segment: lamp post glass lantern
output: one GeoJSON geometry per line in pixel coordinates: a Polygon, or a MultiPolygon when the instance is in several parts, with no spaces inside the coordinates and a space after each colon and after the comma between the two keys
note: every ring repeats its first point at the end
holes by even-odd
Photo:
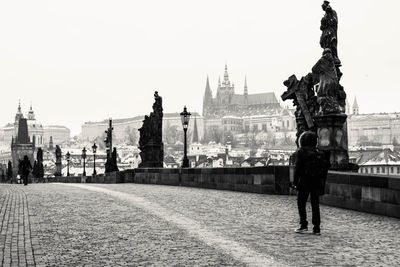
{"type": "Polygon", "coordinates": [[[97,174],[96,169],[96,158],[97,146],[95,142],[92,147],[94,161],[93,174],[91,175],[95,176],[97,174]]]}
{"type": "Polygon", "coordinates": [[[83,174],[81,175],[86,176],[86,172],[85,167],[86,163],[85,165],[86,155],[86,151],[87,151],[85,147],[84,147],[82,151],[83,167],[83,174]]]}
{"type": "Polygon", "coordinates": [[[66,154],[67,166],[67,177],[71,176],[70,175],[69,170],[70,159],[70,155],[69,150],[66,154]]]}
{"type": "Polygon", "coordinates": [[[187,131],[190,118],[191,115],[187,110],[186,106],[184,106],[184,110],[180,114],[182,122],[182,124],[184,132],[184,155],[182,165],[183,168],[188,168],[189,166],[189,161],[187,157],[187,131]]]}

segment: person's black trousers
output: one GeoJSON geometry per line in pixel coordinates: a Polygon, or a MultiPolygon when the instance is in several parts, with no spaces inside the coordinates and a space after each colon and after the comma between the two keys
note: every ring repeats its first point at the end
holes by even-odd
{"type": "Polygon", "coordinates": [[[23,179],[24,185],[28,185],[28,175],[23,175],[23,179]]]}
{"type": "Polygon", "coordinates": [[[319,229],[320,225],[320,219],[319,198],[319,194],[317,190],[311,190],[307,188],[300,188],[298,192],[297,202],[298,206],[298,209],[300,217],[300,225],[303,227],[307,227],[308,225],[306,210],[306,203],[309,195],[311,196],[312,218],[312,222],[314,226],[314,229],[319,229]]]}

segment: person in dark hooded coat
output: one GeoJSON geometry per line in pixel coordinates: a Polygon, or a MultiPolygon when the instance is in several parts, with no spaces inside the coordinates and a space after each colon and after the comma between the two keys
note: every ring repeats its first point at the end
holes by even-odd
{"type": "Polygon", "coordinates": [[[298,191],[297,201],[300,220],[300,228],[295,231],[298,233],[303,233],[308,231],[308,224],[306,210],[306,203],[309,195],[311,199],[312,214],[313,232],[315,234],[320,234],[320,219],[319,196],[323,194],[327,172],[330,166],[329,159],[329,155],[321,151],[316,148],[318,139],[316,134],[310,131],[306,131],[300,137],[300,147],[297,153],[296,165],[294,175],[294,180],[293,184],[298,191]]]}
{"type": "Polygon", "coordinates": [[[28,157],[28,156],[25,155],[22,161],[20,162],[21,166],[20,165],[21,171],[21,175],[23,179],[24,184],[25,186],[29,184],[28,183],[29,175],[32,169],[32,166],[30,161],[28,157]]]}

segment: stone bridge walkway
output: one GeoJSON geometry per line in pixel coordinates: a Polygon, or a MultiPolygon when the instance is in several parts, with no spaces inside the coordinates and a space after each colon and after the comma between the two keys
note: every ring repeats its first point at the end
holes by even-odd
{"type": "Polygon", "coordinates": [[[132,184],[107,185],[85,184],[31,184],[27,186],[0,184],[0,221],[1,225],[0,246],[0,266],[145,266],[149,265],[166,266],[176,265],[203,266],[394,266],[400,266],[399,250],[400,246],[400,220],[381,216],[322,206],[322,236],[293,233],[298,221],[296,205],[294,196],[263,195],[180,187],[132,184]]]}

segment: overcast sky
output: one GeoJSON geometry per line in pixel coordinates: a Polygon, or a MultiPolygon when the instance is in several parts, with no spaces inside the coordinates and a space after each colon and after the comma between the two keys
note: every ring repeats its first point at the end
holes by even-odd
{"type": "MultiPolygon", "coordinates": [[[[109,117],[120,118],[146,114],[151,111],[154,89],[163,97],[164,112],[180,112],[185,104],[190,111],[201,111],[206,78],[209,74],[212,90],[215,95],[218,77],[223,75],[225,61],[232,81],[235,83],[236,93],[242,93],[245,74],[247,78],[249,93],[275,92],[278,98],[285,89],[282,82],[293,73],[300,77],[309,72],[322,53],[319,43],[320,31],[320,20],[324,13],[321,8],[322,1],[311,0],[303,1],[294,0],[278,1],[187,0],[105,1],[93,0],[41,1],[37,0],[18,1],[0,1],[0,86],[1,90],[0,125],[12,122],[20,99],[24,113],[28,111],[31,101],[38,119],[44,124],[58,124],[68,126],[75,135],[80,132],[82,122],[101,120],[109,117]]],[[[341,69],[344,74],[342,80],[351,105],[356,95],[362,113],[400,111],[399,101],[400,47],[400,0],[370,0],[334,1],[330,5],[337,11],[339,19],[338,52],[343,65],[341,69]]]]}

